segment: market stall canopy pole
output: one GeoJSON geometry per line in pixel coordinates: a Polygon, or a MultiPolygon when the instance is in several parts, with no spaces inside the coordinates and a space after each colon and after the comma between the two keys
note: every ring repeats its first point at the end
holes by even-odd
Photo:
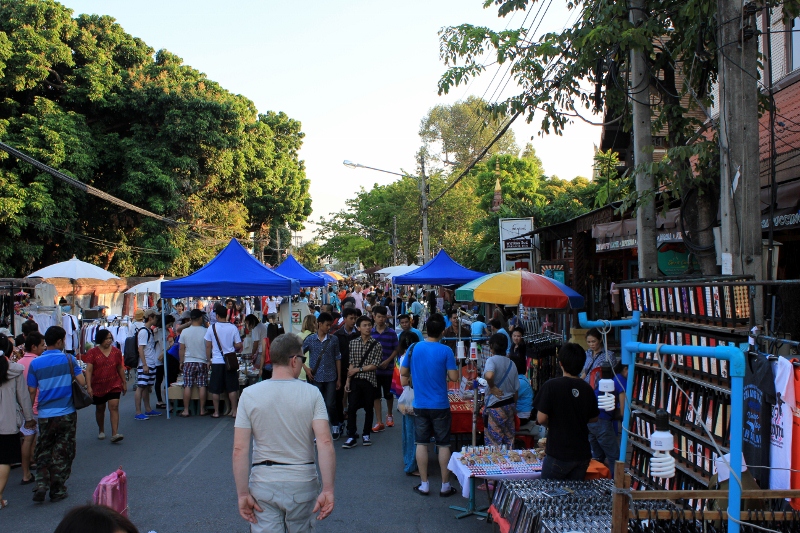
{"type": "Polygon", "coordinates": [[[584,307],[584,297],[569,287],[551,278],[524,271],[514,271],[486,275],[456,289],[455,294],[456,301],[472,301],[505,305],[523,305],[530,308],[559,309],[569,308],[578,309],[584,307]]]}

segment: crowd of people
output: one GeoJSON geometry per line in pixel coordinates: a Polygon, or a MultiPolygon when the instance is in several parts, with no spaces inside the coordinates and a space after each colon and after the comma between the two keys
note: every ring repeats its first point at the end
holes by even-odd
{"type": "MultiPolygon", "coordinates": [[[[600,332],[592,329],[587,335],[588,351],[573,344],[563,345],[558,358],[564,377],[548,380],[535,397],[527,376],[530,363],[522,328],[515,315],[496,308],[489,320],[476,315],[469,326],[462,323],[460,309],[446,292],[437,300],[413,290],[401,294],[356,284],[300,293],[297,300],[310,306],[299,335],[284,332],[277,319],[281,301],[272,297],[263,302],[263,320],[231,299],[214,306],[212,316],[199,309],[186,310],[180,301],[163,321],[160,307],[135,312],[133,341],[118,349],[109,330],[97,329],[93,347],[79,359],[64,351],[65,330],[55,325],[42,334],[32,320],[25,323],[18,339],[0,335],[0,509],[8,504],[2,497],[12,464],[21,464],[22,484],[35,484],[35,502],[64,500],[75,452],[77,414],[72,401],[72,381],[85,386],[93,401],[99,440],[106,439],[106,410],[110,421],[110,442],[117,445],[125,438],[120,431],[119,402],[128,390],[127,367],[135,368],[135,421],[147,421],[167,408],[161,384],[183,376],[183,408],[175,414],[189,418],[193,389],[197,388],[200,416],[235,418],[234,472],[241,516],[253,524],[253,531],[268,531],[292,521],[302,531],[315,514],[320,520],[332,512],[335,459],[332,443],[344,435],[343,449],[373,445],[372,435],[395,426],[393,377],[397,364],[403,390],[413,389],[413,410],[402,414],[403,469],[407,475],[421,478],[413,491],[429,496],[428,447],[435,442],[442,474],[440,497],[457,493],[449,482],[451,428],[448,382],[459,382],[455,339],[487,339],[490,353],[482,368],[487,390],[482,413],[486,445],[514,446],[517,420],[522,427],[535,421],[550,428],[543,478],[578,479],[585,473],[590,458],[613,461],[620,453],[613,425],[618,413],[598,413],[594,383],[602,363],[615,364],[614,354],[604,349],[600,332]],[[240,355],[251,362],[263,380],[240,391],[238,363],[240,355]],[[322,492],[318,489],[315,464],[315,448],[322,477],[322,492]],[[165,369],[163,339],[167,338],[168,365],[165,369]],[[253,443],[252,464],[248,464],[251,439],[253,443]],[[363,424],[358,428],[358,412],[363,411],[363,424]],[[278,402],[289,409],[273,409],[278,402]],[[155,388],[155,410],[150,402],[155,388]]],[[[624,397],[624,369],[618,366],[617,393],[624,397]]]]}

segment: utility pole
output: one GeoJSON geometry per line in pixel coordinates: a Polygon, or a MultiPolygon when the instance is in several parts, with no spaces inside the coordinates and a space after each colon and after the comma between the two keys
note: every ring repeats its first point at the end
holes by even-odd
{"type": "MultiPolygon", "coordinates": [[[[637,197],[637,233],[639,278],[652,279],[658,277],[655,198],[653,196],[655,186],[653,175],[644,167],[652,164],[652,128],[650,106],[650,73],[645,55],[645,49],[634,47],[631,51],[631,93],[633,113],[633,139],[635,174],[637,197]]],[[[645,6],[645,0],[631,0],[629,14],[631,23],[635,26],[639,26],[649,12],[645,6]]]]}
{"type": "Polygon", "coordinates": [[[423,264],[427,262],[430,258],[429,236],[428,225],[428,187],[425,173],[424,158],[424,153],[420,153],[420,170],[419,183],[421,198],[422,232],[423,264]]]}
{"type": "MultiPolygon", "coordinates": [[[[755,35],[755,8],[751,9],[751,5],[727,0],[717,0],[719,20],[717,41],[720,45],[718,76],[720,109],[719,128],[721,185],[720,192],[722,275],[752,275],[757,280],[762,280],[762,234],[760,212],[759,139],[757,69],[758,44],[755,35]]],[[[753,293],[756,325],[763,322],[763,290],[758,286],[753,293]]]]}
{"type": "Polygon", "coordinates": [[[393,265],[397,266],[398,260],[398,254],[397,231],[397,217],[395,214],[393,217],[392,246],[393,244],[393,265]]]}

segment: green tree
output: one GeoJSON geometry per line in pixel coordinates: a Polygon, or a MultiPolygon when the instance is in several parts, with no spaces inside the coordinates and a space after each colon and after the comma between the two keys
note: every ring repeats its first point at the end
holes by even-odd
{"type": "MultiPolygon", "coordinates": [[[[658,189],[669,203],[670,196],[683,197],[696,190],[700,213],[716,213],[710,200],[719,196],[719,165],[692,164],[699,159],[706,160],[717,150],[717,142],[697,135],[703,123],[689,112],[695,109],[710,107],[717,70],[719,47],[715,40],[717,3],[704,0],[654,0],[647,3],[647,16],[641,24],[630,24],[628,3],[599,0],[574,0],[567,3],[569,9],[578,11],[577,21],[562,31],[546,33],[537,39],[527,27],[497,31],[467,24],[445,28],[441,32],[440,54],[448,68],[439,82],[440,92],[447,92],[454,87],[468,82],[486,69],[480,59],[488,49],[501,65],[509,64],[509,74],[522,91],[489,107],[500,115],[522,112],[530,123],[538,113],[543,133],[562,134],[569,124],[593,111],[604,111],[605,120],[620,121],[627,131],[631,128],[630,97],[625,82],[631,48],[643,48],[647,59],[651,94],[655,97],[653,133],[666,129],[667,157],[645,169],[658,179],[658,189]],[[596,88],[591,92],[586,90],[587,86],[596,88]]],[[[543,0],[483,0],[484,7],[497,6],[501,18],[517,10],[532,9],[543,0]]],[[[789,20],[800,12],[800,1],[781,2],[784,17],[789,20]]],[[[691,229],[706,239],[711,238],[711,226],[698,217],[691,229]]],[[[654,190],[640,197],[630,194],[624,201],[623,209],[639,201],[653,201],[654,190]]],[[[710,275],[716,268],[712,253],[704,263],[703,271],[710,275]]]]}
{"type": "MultiPolygon", "coordinates": [[[[467,164],[471,163],[502,127],[502,118],[492,114],[484,100],[470,95],[466,100],[457,102],[452,105],[438,105],[430,109],[427,115],[421,121],[419,134],[425,146],[429,147],[431,158],[436,168],[442,168],[442,164],[450,170],[459,170],[465,168],[467,164]]],[[[487,154],[516,154],[519,150],[516,145],[513,131],[509,129],[490,150],[487,154]]]]}
{"type": "Polygon", "coordinates": [[[78,190],[28,165],[0,153],[0,275],[24,275],[36,267],[78,255],[121,274],[187,274],[209,260],[233,236],[245,238],[250,230],[266,235],[273,226],[299,229],[310,212],[307,177],[298,153],[303,138],[300,123],[279,112],[258,113],[250,99],[229,92],[167,50],[156,51],[123,30],[111,17],[98,15],[72,16],[72,11],[52,0],[0,0],[0,139],[91,186],[180,223],[176,227],[133,213],[78,190]]]}

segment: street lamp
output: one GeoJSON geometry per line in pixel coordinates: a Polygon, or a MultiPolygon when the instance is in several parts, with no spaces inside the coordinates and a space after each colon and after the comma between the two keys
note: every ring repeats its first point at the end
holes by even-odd
{"type": "MultiPolygon", "coordinates": [[[[423,261],[427,262],[430,257],[428,222],[428,190],[424,168],[422,165],[422,171],[420,176],[414,177],[418,180],[421,197],[422,238],[423,256],[423,261]]],[[[364,165],[347,160],[343,160],[343,164],[347,167],[353,169],[360,168],[364,168],[377,171],[404,177],[409,175],[381,169],[364,165]]]]}

